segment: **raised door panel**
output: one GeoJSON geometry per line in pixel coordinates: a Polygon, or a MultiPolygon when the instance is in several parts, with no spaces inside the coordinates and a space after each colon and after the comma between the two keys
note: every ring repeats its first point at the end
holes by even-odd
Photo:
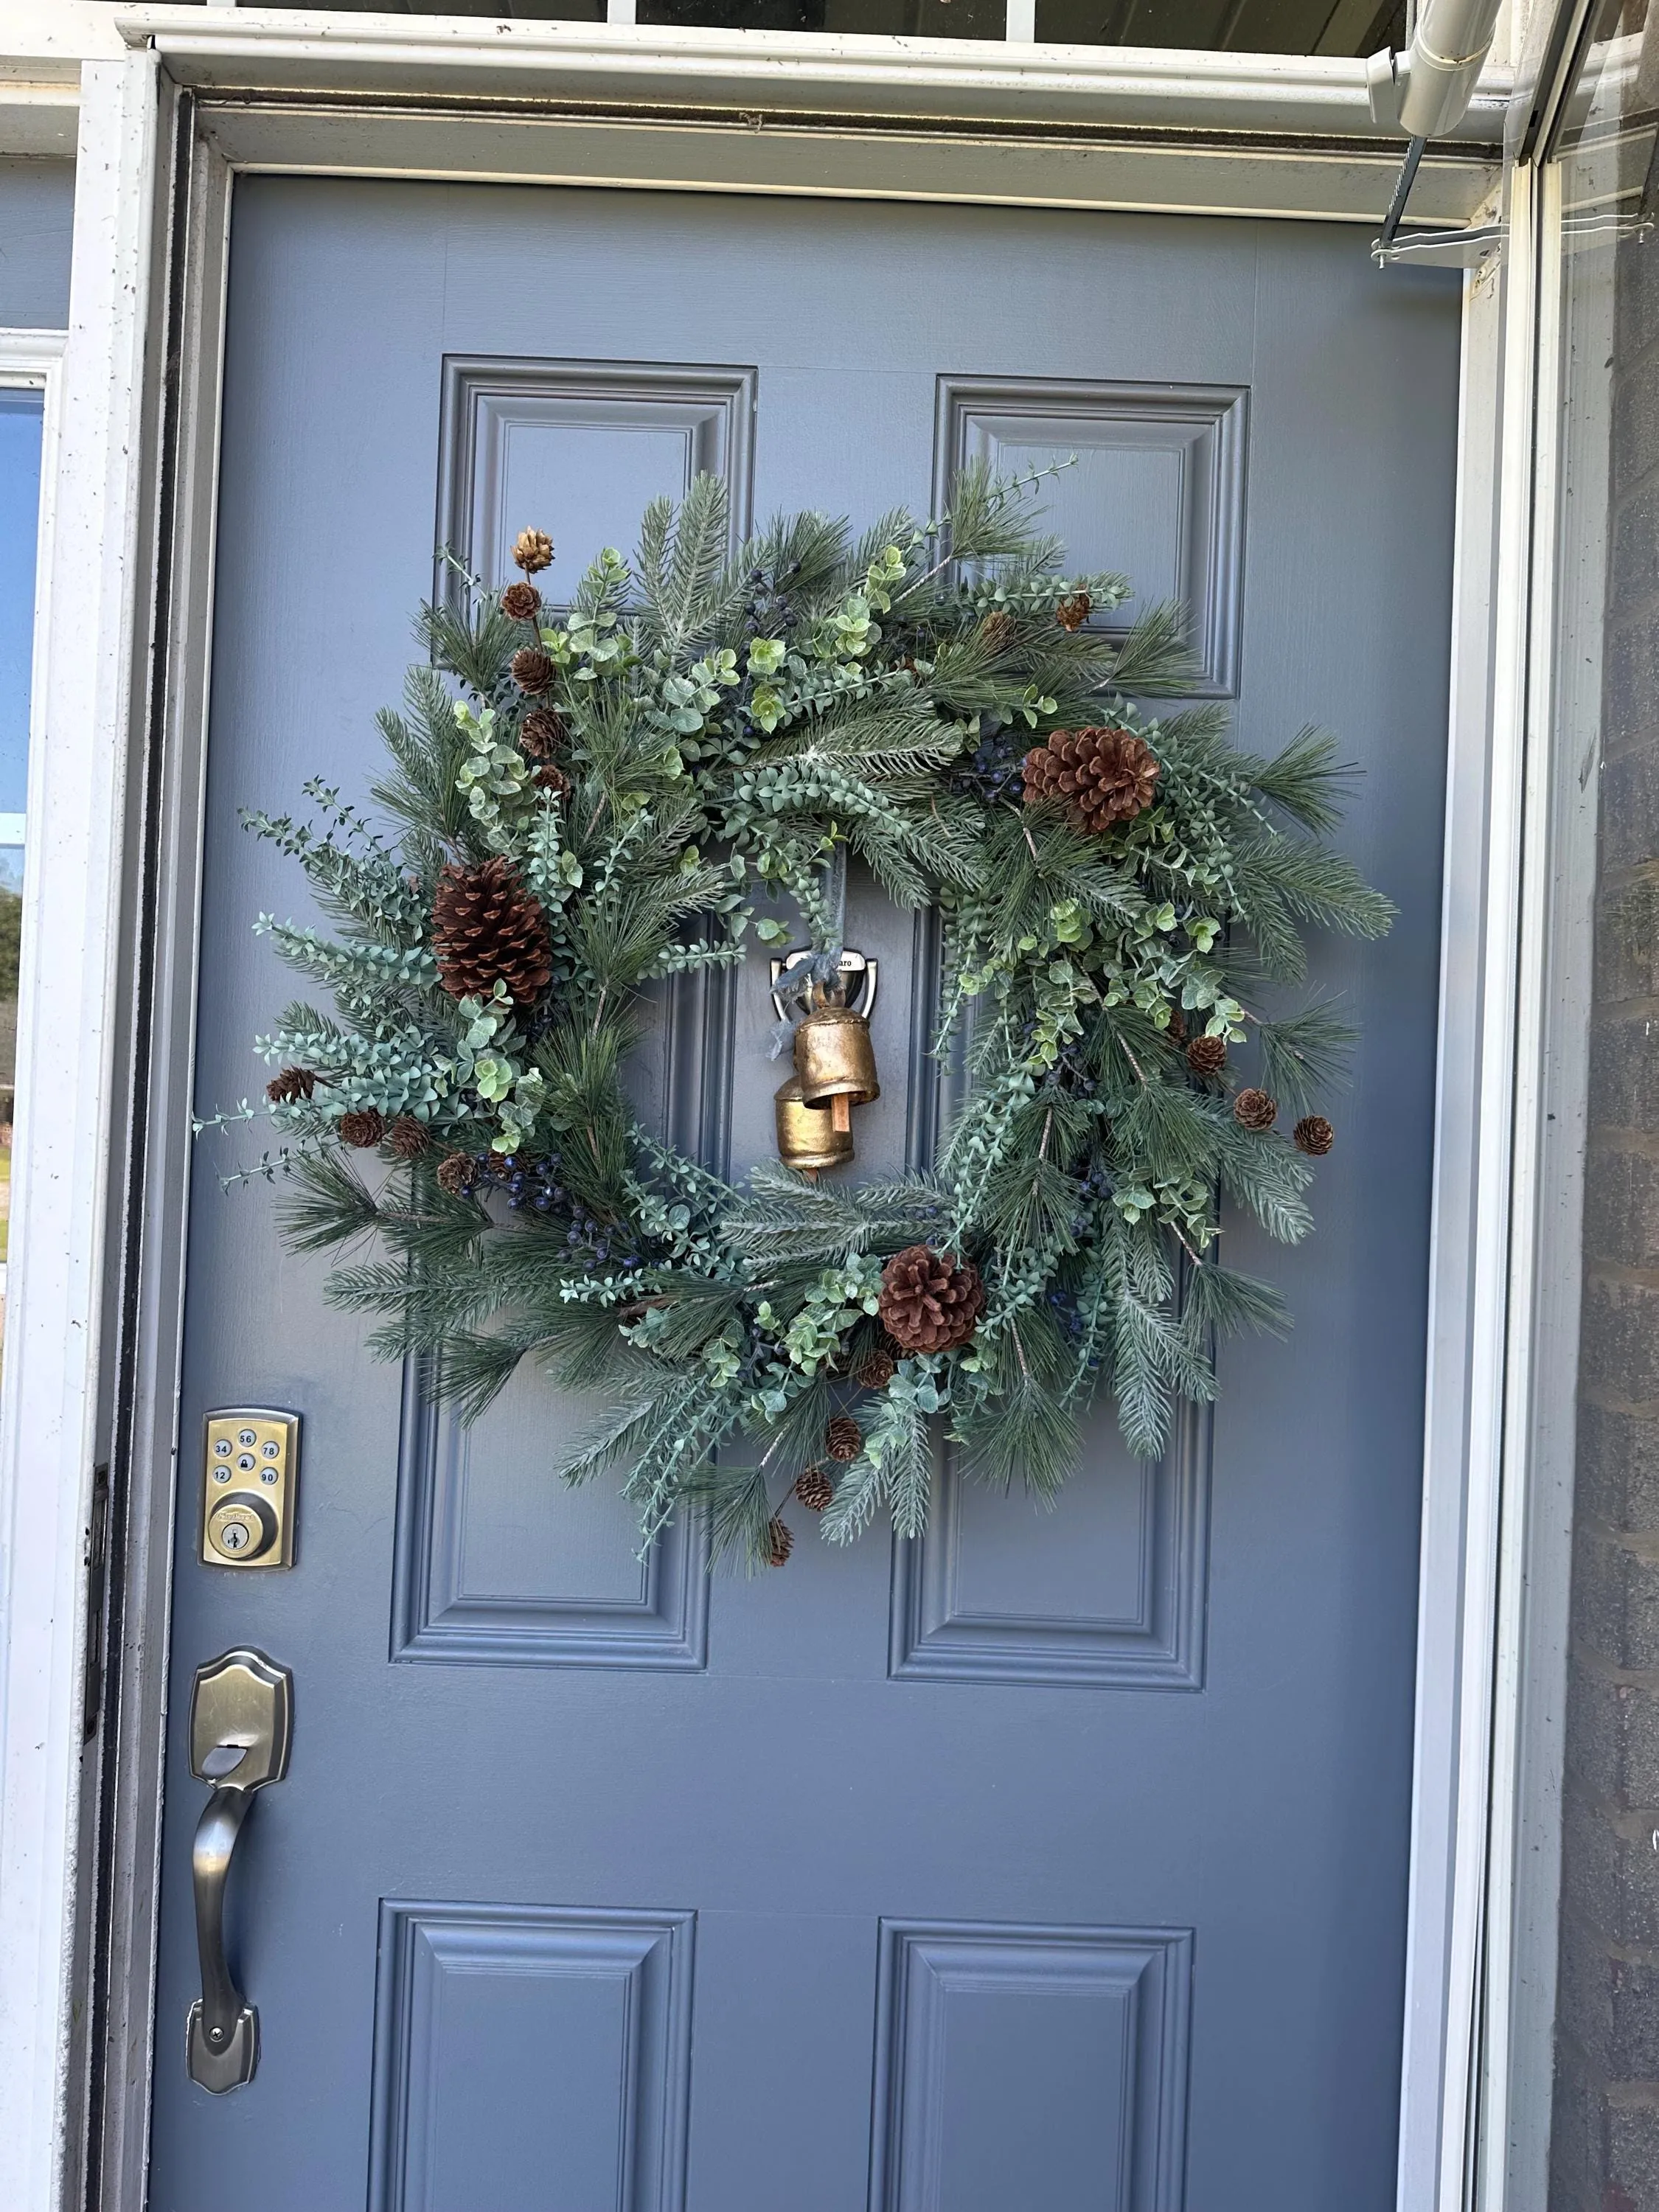
{"type": "Polygon", "coordinates": [[[1013,2212],[1013,2207],[1088,2207],[1088,2212],[1178,2212],[1182,2201],[1191,1936],[1186,1931],[886,1922],[882,1929],[870,2212],[1013,2212]]]}
{"type": "Polygon", "coordinates": [[[1243,615],[1247,392],[1243,386],[945,376],[939,382],[938,476],[945,483],[969,460],[984,461],[1005,475],[1062,465],[1037,494],[1074,572],[1114,572],[1131,579],[1133,597],[1091,619],[1110,635],[1121,635],[1136,617],[1160,601],[1176,601],[1188,611],[1190,641],[1199,670],[1193,696],[1232,697],[1239,689],[1243,615]]]}
{"type": "Polygon", "coordinates": [[[688,1913],[597,1912],[526,1906],[392,1903],[382,1907],[376,2014],[369,2208],[375,2212],[677,2212],[683,2206],[689,2102],[693,1916],[688,1913]]]}

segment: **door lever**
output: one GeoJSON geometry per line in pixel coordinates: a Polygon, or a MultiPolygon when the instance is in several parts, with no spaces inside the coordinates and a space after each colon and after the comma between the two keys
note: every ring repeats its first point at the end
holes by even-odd
{"type": "Polygon", "coordinates": [[[196,1778],[212,1784],[211,1795],[197,1826],[192,1850],[192,1879],[203,1996],[191,2006],[187,2027],[187,2066],[191,2079],[213,2094],[223,2094],[251,2081],[258,2065],[259,2038],[258,2011],[245,2000],[230,1973],[224,1952],[223,1917],[226,1884],[238,1836],[257,1790],[286,1773],[292,1732],[292,1674],[259,1651],[246,1648],[231,1650],[197,1669],[191,1704],[191,1765],[196,1778]]]}

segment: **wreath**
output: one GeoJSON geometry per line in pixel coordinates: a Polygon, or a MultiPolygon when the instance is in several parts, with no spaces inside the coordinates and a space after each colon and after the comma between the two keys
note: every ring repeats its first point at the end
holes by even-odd
{"type": "MultiPolygon", "coordinates": [[[[553,560],[546,535],[524,531],[505,590],[465,574],[422,611],[403,712],[380,716],[390,769],[372,794],[391,834],[319,779],[305,786],[316,817],[242,817],[301,866],[337,934],[260,917],[279,954],[333,997],[332,1015],[295,1003],[255,1048],[279,1069],[266,1091],[280,1140],[247,1175],[289,1176],[284,1231],[298,1250],[370,1246],[335,1263],[327,1295],[375,1319],[374,1351],[419,1362],[433,1391],[475,1419],[526,1357],[607,1408],[562,1469],[573,1483],[615,1465],[648,1544],[683,1505],[707,1513],[714,1552],[781,1565],[794,1540],[782,1509],[791,1497],[844,1543],[885,1510],[901,1536],[922,1531],[941,1436],[966,1474],[1050,1498],[1076,1463],[1082,1417],[1103,1390],[1135,1454],[1164,1451],[1176,1401],[1212,1399],[1218,1334],[1284,1323],[1276,1292],[1218,1260],[1223,1196],[1288,1243],[1309,1231],[1311,1164],[1334,1140],[1321,1105],[1352,1039],[1332,1006],[1306,992],[1304,926],[1378,937],[1393,909],[1328,843],[1344,775],[1328,736],[1306,730],[1271,761],[1233,750],[1218,703],[1150,719],[1136,701],[1194,689],[1179,609],[1159,605],[1117,631],[1100,619],[1128,597],[1122,578],[1066,575],[1033,499],[1041,471],[1007,480],[970,467],[936,520],[891,513],[861,536],[816,512],[779,520],[732,555],[723,486],[711,477],[647,510],[635,560],[607,549],[558,611],[532,581],[553,560]],[[839,1000],[846,860],[852,855],[898,905],[940,915],[936,1058],[957,1055],[962,1097],[929,1170],[864,1182],[769,1160],[737,1187],[641,1125],[623,1081],[656,980],[736,967],[755,943],[782,950],[783,1037],[860,1018],[839,1000]]],[[[827,1097],[786,1083],[779,1105],[814,1116],[842,1158],[858,1076],[827,1097]]]]}

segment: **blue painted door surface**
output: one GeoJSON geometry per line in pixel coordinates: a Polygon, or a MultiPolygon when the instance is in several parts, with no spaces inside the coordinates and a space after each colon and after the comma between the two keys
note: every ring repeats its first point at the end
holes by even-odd
{"type": "MultiPolygon", "coordinates": [[[[237,187],[212,700],[198,1101],[231,1103],[263,1077],[249,1047],[288,989],[254,919],[305,910],[289,866],[236,829],[240,805],[284,810],[318,769],[358,797],[377,771],[374,709],[397,697],[436,528],[495,574],[522,525],[552,532],[558,584],[699,465],[724,470],[740,509],[927,507],[963,455],[1080,456],[1051,497],[1079,566],[1129,568],[1144,594],[1188,597],[1208,693],[1235,701],[1241,741],[1262,750],[1318,721],[1361,763],[1347,842],[1402,917],[1384,946],[1322,948],[1317,973],[1364,1024],[1357,1083],[1318,1186],[1318,1233],[1287,1255],[1230,1219],[1231,1258],[1280,1282],[1297,1316],[1292,1338],[1228,1352],[1213,1422],[1188,1419],[1164,1466],[1133,1463],[1104,1417],[1055,1510],[941,1482],[927,1540],[831,1551],[806,1526],[785,1570],[712,1582],[688,1531],[638,1565],[627,1513],[603,1486],[571,1495],[550,1474],[585,1410],[526,1376],[467,1435],[322,1304],[322,1263],[283,1255],[266,1189],[220,1192],[246,1132],[202,1139],[191,1215],[153,2169],[158,2212],[1378,2212],[1393,2203],[1401,2015],[1458,324],[1455,278],[1371,270],[1354,229],[943,207],[250,179],[237,187]],[[204,1789],[188,1775],[188,1687],[198,1662],[252,1643],[295,1669],[293,1764],[254,1808],[233,1877],[232,1938],[264,2034],[258,2079],[216,2100],[185,2080],[183,2031],[196,1975],[188,1858],[204,1789]],[[265,1575],[213,1570],[196,1559],[196,1440],[209,1407],[288,1406],[305,1417],[297,1565],[265,1575]]],[[[682,1007],[641,1063],[650,1111],[742,1165],[769,1149],[769,1004],[751,970],[724,1030],[682,1007]]],[[[923,1126],[913,930],[855,881],[848,935],[884,963],[875,1038],[885,1087],[859,1125],[864,1166],[896,1164],[923,1126]]]]}

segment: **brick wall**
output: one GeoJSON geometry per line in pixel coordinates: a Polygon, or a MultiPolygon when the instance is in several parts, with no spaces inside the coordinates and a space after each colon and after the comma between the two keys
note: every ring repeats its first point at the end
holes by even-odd
{"type": "Polygon", "coordinates": [[[1596,928],[1566,1765],[1559,1990],[1550,2212],[1659,2212],[1659,245],[1619,248],[1596,928]]]}

